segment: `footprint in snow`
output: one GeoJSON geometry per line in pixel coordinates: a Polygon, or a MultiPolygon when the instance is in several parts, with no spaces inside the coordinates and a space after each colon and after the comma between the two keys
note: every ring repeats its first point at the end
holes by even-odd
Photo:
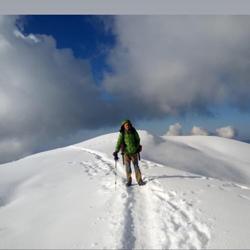
{"type": "Polygon", "coordinates": [[[240,198],[250,201],[250,197],[243,195],[239,195],[240,198]]]}

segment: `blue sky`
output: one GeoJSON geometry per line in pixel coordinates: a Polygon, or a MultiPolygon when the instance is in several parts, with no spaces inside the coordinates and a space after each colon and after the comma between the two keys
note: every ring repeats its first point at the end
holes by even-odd
{"type": "MultiPolygon", "coordinates": [[[[31,33],[36,34],[44,34],[53,36],[55,39],[57,44],[57,48],[71,48],[77,58],[81,58],[88,59],[91,64],[93,75],[98,85],[103,78],[103,71],[110,70],[106,62],[106,58],[109,51],[115,44],[115,37],[111,30],[107,30],[101,16],[85,15],[35,15],[24,16],[24,32],[27,34],[31,33]]],[[[105,19],[112,19],[112,16],[106,16],[105,19]]]]}

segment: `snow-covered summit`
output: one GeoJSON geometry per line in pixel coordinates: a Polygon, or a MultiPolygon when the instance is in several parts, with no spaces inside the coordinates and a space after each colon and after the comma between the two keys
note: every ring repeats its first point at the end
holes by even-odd
{"type": "MultiPolygon", "coordinates": [[[[149,160],[178,169],[208,177],[212,177],[224,180],[232,181],[244,184],[250,185],[250,144],[231,139],[214,136],[161,136],[153,135],[144,130],[138,130],[143,148],[142,157],[147,160],[149,160]]],[[[105,153],[110,156],[114,150],[114,146],[118,137],[118,133],[110,133],[112,134],[103,135],[78,144],[79,146],[100,151],[105,153]]]]}
{"type": "Polygon", "coordinates": [[[0,248],[77,248],[98,249],[102,248],[151,249],[169,248],[174,249],[227,248],[250,248],[249,232],[250,210],[250,173],[249,169],[250,161],[250,145],[242,142],[217,137],[203,136],[157,136],[144,131],[139,131],[143,148],[140,164],[143,177],[147,182],[146,186],[141,187],[134,185],[128,189],[124,186],[125,176],[125,171],[120,158],[116,171],[112,157],[118,133],[113,133],[101,136],[67,147],[36,154],[11,163],[0,165],[0,248]]]}

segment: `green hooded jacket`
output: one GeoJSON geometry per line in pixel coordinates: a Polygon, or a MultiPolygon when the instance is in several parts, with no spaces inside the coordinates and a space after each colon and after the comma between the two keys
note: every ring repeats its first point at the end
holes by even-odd
{"type": "MultiPolygon", "coordinates": [[[[115,149],[118,153],[121,148],[123,143],[125,144],[124,153],[129,155],[136,154],[138,151],[140,144],[140,138],[138,132],[131,126],[131,130],[126,132],[127,131],[122,132],[122,130],[121,128],[120,132],[116,146],[116,149],[115,149]]],[[[129,120],[125,120],[122,124],[122,128],[125,123],[128,122],[131,124],[129,120]]]]}

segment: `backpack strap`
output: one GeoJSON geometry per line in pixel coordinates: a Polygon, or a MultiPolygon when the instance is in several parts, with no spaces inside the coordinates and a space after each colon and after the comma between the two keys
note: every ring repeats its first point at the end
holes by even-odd
{"type": "Polygon", "coordinates": [[[126,147],[125,142],[125,138],[124,131],[120,132],[122,133],[122,137],[121,150],[122,154],[124,154],[125,148],[126,147]]]}

